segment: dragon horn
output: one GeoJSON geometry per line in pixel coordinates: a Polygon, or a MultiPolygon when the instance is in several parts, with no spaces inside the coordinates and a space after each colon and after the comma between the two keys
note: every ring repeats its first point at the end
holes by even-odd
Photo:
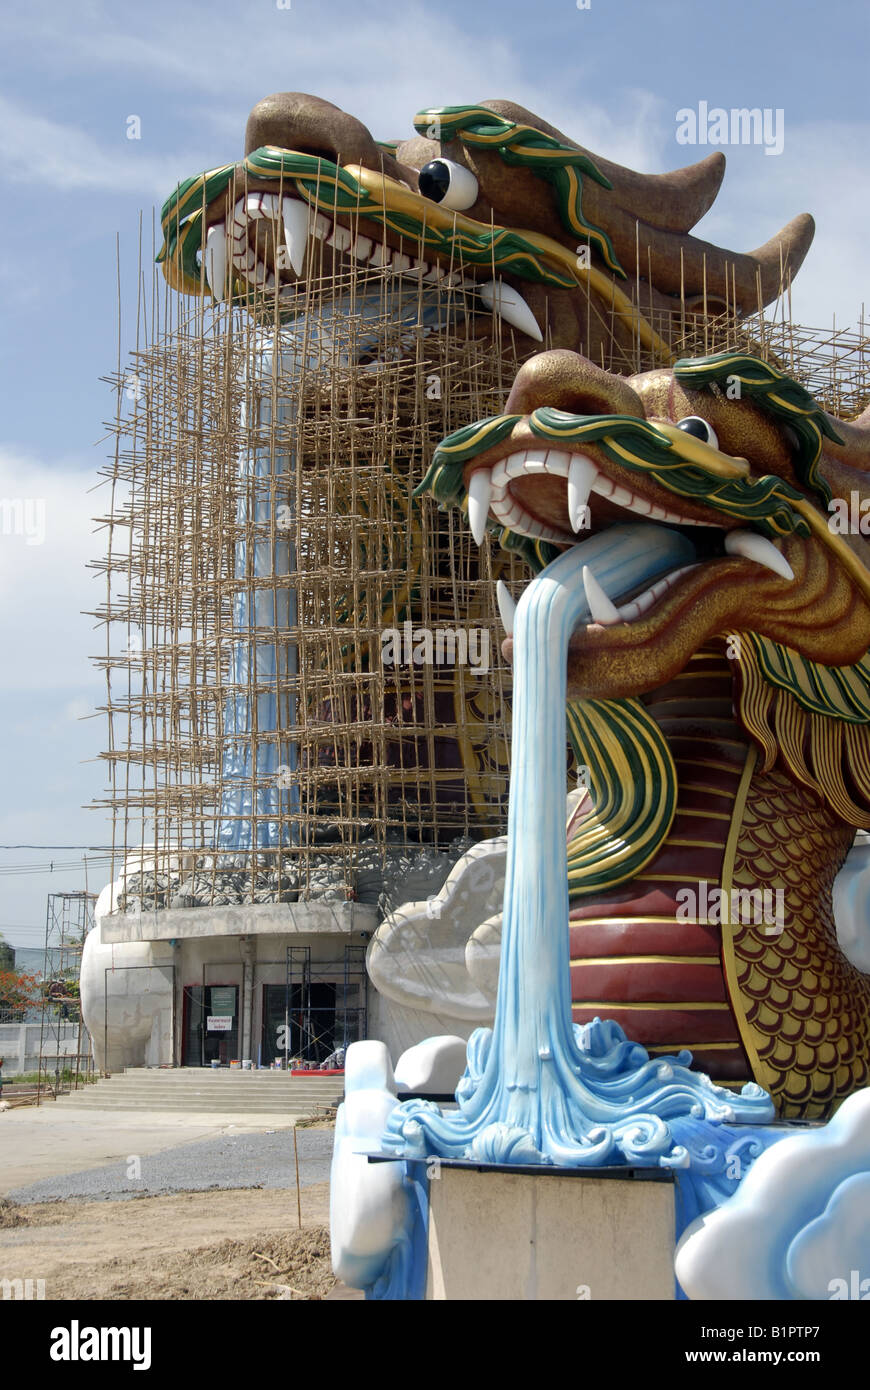
{"type": "Polygon", "coordinates": [[[753,281],[752,289],[757,296],[757,278],[760,271],[761,296],[763,305],[775,299],[788,282],[788,275],[794,276],[800,267],[812,242],[815,231],[815,224],[811,215],[804,213],[795,217],[765,244],[754,251],[736,258],[738,299],[745,295],[748,285],[745,290],[741,283],[741,261],[748,261],[753,281]]]}
{"type": "Polygon", "coordinates": [[[697,163],[662,174],[644,175],[592,156],[595,162],[612,184],[614,201],[635,219],[666,232],[686,233],[703,217],[713,204],[721,187],[726,165],[725,155],[715,152],[697,163]]]}
{"type": "Polygon", "coordinates": [[[733,302],[743,314],[774,301],[797,272],[812,241],[815,225],[811,215],[802,214],[795,218],[763,246],[749,253],[729,251],[689,235],[679,235],[639,223],[620,210],[614,210],[608,229],[616,252],[627,271],[649,276],[655,288],[664,293],[677,294],[684,288],[687,300],[699,298],[705,288],[710,299],[733,302]],[[640,267],[636,262],[640,251],[640,267]]]}
{"type": "Polygon", "coordinates": [[[514,102],[499,99],[481,102],[480,106],[520,125],[528,125],[556,139],[565,146],[586,155],[613,187],[603,197],[591,182],[583,191],[592,219],[607,218],[607,207],[614,205],[630,210],[631,217],[663,231],[685,233],[710,209],[720,188],[725,170],[725,156],[717,151],[695,164],[666,173],[653,175],[642,174],[610,161],[587,149],[532,112],[514,102]]]}

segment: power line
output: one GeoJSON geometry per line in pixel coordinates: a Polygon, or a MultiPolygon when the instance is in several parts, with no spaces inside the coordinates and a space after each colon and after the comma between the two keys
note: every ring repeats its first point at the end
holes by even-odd
{"type": "Polygon", "coordinates": [[[66,872],[85,872],[90,868],[112,863],[116,859],[120,860],[123,856],[101,853],[88,856],[79,860],[67,861],[48,861],[44,862],[0,865],[0,876],[28,876],[66,872]]]}

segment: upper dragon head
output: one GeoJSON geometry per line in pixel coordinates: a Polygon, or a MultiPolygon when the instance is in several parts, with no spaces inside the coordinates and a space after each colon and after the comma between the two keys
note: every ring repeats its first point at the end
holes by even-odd
{"type": "Polygon", "coordinates": [[[279,93],[257,103],[248,120],[245,158],[182,181],[163,207],[161,261],[169,281],[180,290],[248,304],[270,296],[287,315],[303,307],[307,282],[370,268],[456,289],[478,334],[492,333],[493,313],[513,329],[522,356],[542,342],[598,357],[601,345],[623,347],[629,364],[639,348],[661,362],[687,314],[748,313],[771,301],[800,266],[814,234],[812,217],[799,215],[764,246],[748,254],[725,251],[690,234],[716,197],[724,172],[724,156],[716,152],[696,165],[665,174],[642,175],[601,159],[516,103],[501,100],[422,110],[414,119],[416,134],[405,141],[377,142],[361,122],[327,101],[301,93],[279,93]]]}

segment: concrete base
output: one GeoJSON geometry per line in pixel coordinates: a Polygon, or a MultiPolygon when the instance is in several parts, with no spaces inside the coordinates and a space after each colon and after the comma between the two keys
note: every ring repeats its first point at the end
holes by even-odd
{"type": "Polygon", "coordinates": [[[102,940],[106,943],[138,943],[220,937],[255,936],[295,936],[314,933],[347,936],[356,932],[374,932],[379,915],[375,907],[358,903],[314,900],[310,902],[216,906],[105,913],[101,916],[102,940]]]}
{"type": "Polygon", "coordinates": [[[508,1171],[503,1168],[466,1167],[443,1162],[429,1182],[430,1209],[426,1300],[625,1300],[662,1301],[675,1299],[674,1255],[675,1243],[674,1189],[671,1177],[660,1170],[612,1169],[582,1173],[565,1169],[508,1171]]]}

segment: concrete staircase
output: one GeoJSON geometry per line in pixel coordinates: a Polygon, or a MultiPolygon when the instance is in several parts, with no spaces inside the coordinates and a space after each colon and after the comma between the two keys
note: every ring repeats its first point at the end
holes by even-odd
{"type": "Polygon", "coordinates": [[[299,1117],[316,1115],[341,1101],[344,1087],[342,1076],[320,1076],[316,1073],[296,1077],[283,1072],[195,1068],[132,1068],[58,1098],[56,1104],[91,1109],[129,1111],[140,1110],[240,1114],[280,1114],[299,1117]]]}

